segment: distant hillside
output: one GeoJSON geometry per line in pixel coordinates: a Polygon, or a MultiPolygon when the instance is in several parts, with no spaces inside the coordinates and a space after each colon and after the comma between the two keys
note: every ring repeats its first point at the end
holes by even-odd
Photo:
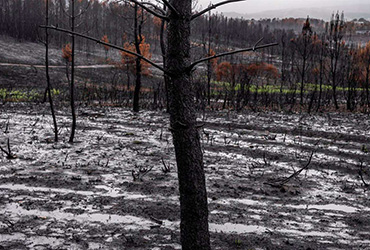
{"type": "Polygon", "coordinates": [[[250,19],[273,18],[287,18],[291,17],[296,18],[304,18],[308,15],[312,18],[322,19],[325,20],[329,20],[333,12],[339,11],[340,12],[344,11],[345,19],[349,20],[363,18],[370,20],[370,4],[364,4],[366,5],[344,6],[336,6],[319,8],[317,7],[308,8],[288,9],[274,10],[266,11],[255,13],[248,13],[244,14],[235,12],[224,12],[223,15],[230,17],[242,17],[246,19],[250,19]]]}

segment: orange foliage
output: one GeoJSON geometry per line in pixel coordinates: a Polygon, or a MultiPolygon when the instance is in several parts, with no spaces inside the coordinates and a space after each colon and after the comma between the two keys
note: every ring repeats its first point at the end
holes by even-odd
{"type": "Polygon", "coordinates": [[[319,75],[320,71],[321,70],[317,67],[316,67],[312,69],[312,74],[316,76],[319,75]]]}
{"type": "Polygon", "coordinates": [[[217,80],[219,81],[224,80],[228,81],[230,78],[232,74],[232,64],[231,66],[230,62],[223,62],[218,65],[216,70],[217,80]]]}
{"type": "MultiPolygon", "coordinates": [[[[108,39],[107,35],[104,35],[101,40],[106,43],[109,43],[109,39],[108,39]]],[[[110,47],[106,45],[104,45],[104,48],[107,52],[110,48],[110,47]]]]}
{"type": "Polygon", "coordinates": [[[154,16],[153,18],[153,22],[156,28],[157,26],[157,28],[161,27],[162,23],[162,19],[158,17],[154,16]]]}
{"type": "MultiPolygon", "coordinates": [[[[134,73],[136,70],[136,60],[137,56],[122,51],[121,54],[121,60],[122,64],[127,65],[132,72],[134,73]]],[[[151,45],[145,42],[145,38],[143,35],[139,46],[140,52],[140,54],[146,58],[150,59],[151,57],[150,46],[151,45]]],[[[142,74],[146,75],[150,75],[150,71],[149,70],[150,64],[142,60],[141,59],[142,73],[142,74]]],[[[127,42],[124,45],[124,49],[137,53],[135,45],[127,42]]]]}
{"type": "Polygon", "coordinates": [[[258,63],[250,64],[247,68],[248,74],[252,76],[264,76],[270,78],[277,78],[279,75],[277,68],[274,65],[262,62],[263,63],[258,63]]]}
{"type": "MultiPolygon", "coordinates": [[[[215,58],[211,60],[210,61],[213,69],[215,69],[217,67],[218,59],[219,58],[215,58]]],[[[212,56],[216,55],[215,51],[211,49],[210,50],[208,56],[212,56]]]]}
{"type": "Polygon", "coordinates": [[[72,60],[72,51],[70,43],[66,44],[62,49],[62,56],[66,61],[71,62],[72,60]]]}

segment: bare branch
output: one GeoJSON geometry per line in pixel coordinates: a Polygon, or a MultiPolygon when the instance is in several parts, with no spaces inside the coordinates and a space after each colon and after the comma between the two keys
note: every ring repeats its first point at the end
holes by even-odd
{"type": "Polygon", "coordinates": [[[192,63],[188,68],[188,70],[192,70],[197,64],[214,59],[215,58],[216,58],[229,55],[240,53],[242,52],[253,51],[260,49],[278,45],[278,43],[269,43],[271,44],[266,44],[258,46],[254,46],[250,48],[241,49],[223,53],[208,57],[203,58],[192,63]]]}
{"type": "Polygon", "coordinates": [[[12,159],[16,159],[17,157],[16,155],[11,152],[9,137],[7,140],[7,146],[8,150],[6,150],[2,147],[0,145],[0,150],[4,153],[6,154],[6,158],[10,160],[12,159]]]}
{"type": "Polygon", "coordinates": [[[261,38],[257,41],[253,47],[253,51],[255,51],[257,46],[258,46],[258,44],[265,38],[263,37],[261,38]]]}
{"type": "Polygon", "coordinates": [[[163,14],[165,16],[166,16],[166,12],[162,9],[156,5],[150,2],[140,2],[143,4],[148,5],[152,7],[156,10],[157,10],[163,14]]]}
{"type": "Polygon", "coordinates": [[[169,10],[170,10],[176,14],[178,16],[180,15],[178,11],[176,10],[177,9],[173,7],[175,6],[173,6],[166,0],[162,0],[163,4],[169,8],[169,10]]]}
{"type": "Polygon", "coordinates": [[[89,7],[91,3],[91,1],[88,1],[85,7],[81,10],[79,11],[81,12],[74,17],[77,18],[87,12],[89,7]]]}
{"type": "MultiPolygon", "coordinates": [[[[138,5],[145,10],[155,16],[165,20],[168,21],[169,21],[169,18],[166,16],[162,14],[158,13],[150,8],[148,7],[144,4],[143,3],[136,0],[129,0],[129,1],[134,3],[138,5]]],[[[118,2],[123,2],[127,0],[122,0],[118,2]]]]}
{"type": "Polygon", "coordinates": [[[228,0],[215,4],[211,4],[210,6],[203,10],[199,12],[194,14],[191,16],[191,20],[192,20],[202,15],[211,10],[223,5],[235,2],[239,2],[244,1],[246,0],[228,0]]]}
{"type": "Polygon", "coordinates": [[[71,16],[65,9],[62,3],[62,0],[58,1],[60,2],[61,9],[65,15],[69,18],[71,18],[71,16]]]}
{"type": "Polygon", "coordinates": [[[109,43],[104,42],[99,39],[89,36],[77,32],[73,32],[71,31],[66,29],[60,28],[53,26],[49,26],[41,25],[40,28],[56,30],[62,32],[74,35],[85,38],[89,40],[95,41],[97,43],[116,49],[127,53],[135,56],[148,63],[154,67],[160,70],[165,73],[166,73],[165,69],[160,66],[142,55],[139,54],[123,48],[119,46],[109,43]]]}

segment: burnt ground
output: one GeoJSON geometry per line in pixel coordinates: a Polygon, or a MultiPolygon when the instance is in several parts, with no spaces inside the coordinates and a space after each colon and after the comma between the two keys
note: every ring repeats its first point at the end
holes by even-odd
{"type": "MultiPolygon", "coordinates": [[[[49,110],[45,106],[27,103],[7,103],[0,108],[0,143],[4,148],[9,137],[11,150],[17,157],[11,160],[6,159],[5,154],[0,155],[0,249],[180,249],[179,236],[179,202],[174,154],[168,122],[168,116],[165,112],[145,111],[135,114],[123,107],[78,108],[78,126],[76,142],[72,144],[68,143],[70,120],[68,109],[58,108],[61,141],[54,144],[49,110]],[[133,181],[132,172],[141,168],[153,168],[140,180],[133,181]],[[170,173],[164,173],[162,160],[172,167],[170,173]]],[[[342,114],[334,113],[310,116],[297,114],[212,112],[199,117],[199,121],[205,124],[201,130],[209,203],[209,221],[213,249],[370,249],[370,212],[369,190],[364,183],[370,183],[369,165],[370,133],[369,117],[361,114],[342,114]],[[312,152],[313,156],[308,168],[282,186],[276,187],[278,183],[305,166],[312,152]],[[362,161],[362,180],[359,172],[362,161]]]]}

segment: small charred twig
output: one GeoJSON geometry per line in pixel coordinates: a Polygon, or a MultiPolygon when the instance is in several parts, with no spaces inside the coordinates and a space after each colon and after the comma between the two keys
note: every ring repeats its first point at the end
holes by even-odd
{"type": "Polygon", "coordinates": [[[152,216],[150,216],[150,219],[154,221],[156,223],[160,225],[164,224],[163,223],[163,221],[152,216]]]}
{"type": "Polygon", "coordinates": [[[137,171],[136,170],[132,170],[132,174],[134,182],[135,181],[143,181],[143,177],[153,169],[153,167],[143,167],[141,165],[137,171]]]}
{"type": "Polygon", "coordinates": [[[10,160],[13,159],[17,158],[16,157],[16,155],[12,153],[10,147],[10,142],[8,137],[7,142],[7,146],[8,150],[6,150],[2,147],[0,145],[0,150],[6,154],[6,158],[10,160]]]}
{"type": "Polygon", "coordinates": [[[365,187],[369,187],[370,185],[370,184],[366,183],[363,177],[363,173],[364,171],[363,167],[363,163],[361,160],[359,174],[362,181],[365,187]]]}
{"type": "Polygon", "coordinates": [[[9,120],[8,118],[6,125],[4,133],[6,134],[9,133],[9,120]]]}
{"type": "Polygon", "coordinates": [[[172,167],[171,168],[171,164],[169,161],[168,165],[166,164],[163,158],[163,157],[161,158],[163,166],[162,168],[162,172],[165,173],[169,173],[171,171],[172,167]]]}

